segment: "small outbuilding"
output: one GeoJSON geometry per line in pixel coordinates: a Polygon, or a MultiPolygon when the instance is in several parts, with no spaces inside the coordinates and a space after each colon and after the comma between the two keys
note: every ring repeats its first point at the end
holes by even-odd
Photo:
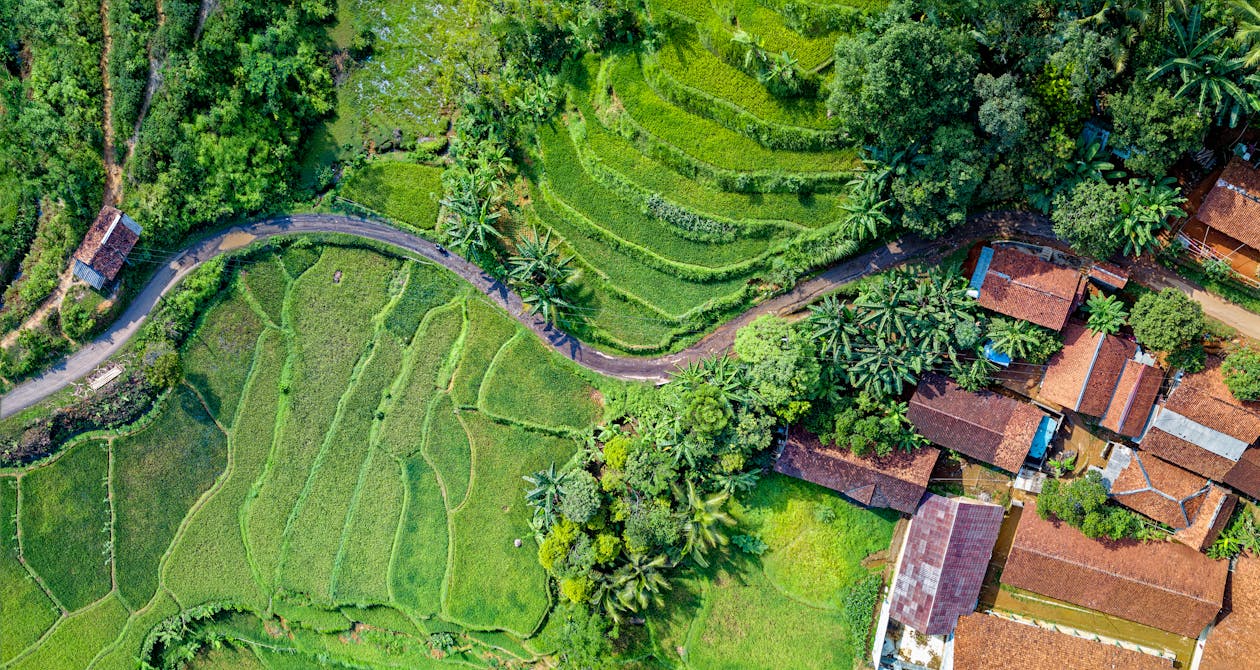
{"type": "Polygon", "coordinates": [[[128,216],[116,208],[107,205],[101,209],[73,256],[72,263],[72,274],[98,290],[113,282],[142,233],[142,228],[128,216]]]}
{"type": "Polygon", "coordinates": [[[780,473],[827,487],[864,506],[879,508],[890,508],[909,514],[914,512],[924,495],[939,453],[937,449],[930,447],[921,448],[909,453],[898,451],[886,456],[859,456],[846,449],[823,445],[819,439],[799,426],[790,431],[788,440],[776,460],[775,470],[780,473]]]}
{"type": "Polygon", "coordinates": [[[960,616],[974,611],[1005,511],[1002,506],[965,498],[947,498],[928,493],[912,517],[899,568],[892,591],[890,614],[892,618],[926,635],[946,635],[952,632],[960,616]]]}

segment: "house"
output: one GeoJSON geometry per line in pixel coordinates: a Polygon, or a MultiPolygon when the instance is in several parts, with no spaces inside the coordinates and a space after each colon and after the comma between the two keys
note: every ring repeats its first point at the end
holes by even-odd
{"type": "Polygon", "coordinates": [[[1141,448],[1165,460],[1254,497],[1260,496],[1260,450],[1252,446],[1260,437],[1260,403],[1242,402],[1236,399],[1225,385],[1219,358],[1209,356],[1205,371],[1184,375],[1155,410],[1149,427],[1140,442],[1141,448]]]}
{"type": "Polygon", "coordinates": [[[926,374],[922,379],[909,403],[907,417],[919,433],[934,443],[1013,473],[1017,472],[1031,450],[1043,454],[1057,427],[1054,419],[1036,406],[993,392],[971,392],[963,389],[944,375],[926,374]]]}
{"type": "Polygon", "coordinates": [[[1153,455],[1117,445],[1113,450],[1107,468],[1108,472],[1119,471],[1109,483],[1111,496],[1116,502],[1174,529],[1174,538],[1196,550],[1203,550],[1213,542],[1227,523],[1237,502],[1238,497],[1200,476],[1166,462],[1153,455]]]}
{"type": "Polygon", "coordinates": [[[1229,592],[1224,614],[1214,628],[1208,633],[1199,665],[1199,670],[1236,670],[1260,659],[1260,601],[1260,557],[1242,555],[1236,561],[1230,577],[1229,592]]]}
{"type": "Polygon", "coordinates": [[[952,632],[959,617],[974,611],[991,555],[999,533],[1005,510],[999,505],[963,498],[946,498],[928,493],[911,519],[898,574],[892,590],[890,613],[891,617],[921,633],[932,635],[946,635],[952,632]]]}
{"type": "Polygon", "coordinates": [[[971,293],[982,307],[1005,315],[1035,323],[1055,331],[1062,329],[1083,295],[1084,279],[1080,272],[1051,263],[1019,250],[1008,247],[984,247],[981,251],[970,281],[971,293]]]}
{"type": "Polygon", "coordinates": [[[1008,669],[1031,670],[1065,670],[1069,668],[1096,670],[1166,670],[1173,667],[1172,659],[1166,659],[1113,645],[990,614],[975,613],[960,618],[954,636],[952,652],[954,670],[985,670],[1008,669]]]}
{"type": "Polygon", "coordinates": [[[845,449],[822,445],[817,437],[798,427],[792,430],[786,443],[776,460],[775,471],[830,488],[867,507],[890,508],[909,514],[915,511],[926,490],[931,473],[939,454],[936,448],[922,448],[909,453],[898,451],[884,457],[860,457],[845,449]]]}
{"type": "Polygon", "coordinates": [[[1195,638],[1215,619],[1223,604],[1228,567],[1226,561],[1216,561],[1180,543],[1093,540],[1065,523],[1040,518],[1033,502],[1024,507],[1002,577],[1003,584],[1186,637],[1195,638]]]}
{"type": "Polygon", "coordinates": [[[101,209],[72,258],[72,270],[74,275],[98,290],[113,282],[143,230],[136,222],[116,208],[107,205],[101,209]]]}
{"type": "Polygon", "coordinates": [[[1142,434],[1162,385],[1163,373],[1134,343],[1116,336],[1090,332],[1082,323],[1071,323],[1064,331],[1064,347],[1049,360],[1038,398],[1086,415],[1100,417],[1102,426],[1122,435],[1135,438],[1142,434]]]}
{"type": "Polygon", "coordinates": [[[1260,249],[1260,173],[1240,157],[1233,157],[1218,177],[1213,187],[1204,198],[1194,218],[1206,228],[1229,239],[1213,246],[1224,247],[1236,241],[1236,248],[1245,246],[1254,249],[1260,249]]]}

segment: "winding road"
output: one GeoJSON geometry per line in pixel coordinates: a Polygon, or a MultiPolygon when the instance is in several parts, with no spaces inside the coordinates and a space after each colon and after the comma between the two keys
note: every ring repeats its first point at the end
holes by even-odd
{"type": "Polygon", "coordinates": [[[736,331],[762,314],[788,315],[798,311],[822,295],[856,279],[916,259],[934,258],[978,240],[998,236],[1046,242],[1055,238],[1046,218],[1022,212],[993,212],[973,216],[966,225],[935,241],[909,235],[838,264],[798,285],[790,291],[761,302],[717,328],[694,345],[676,353],[648,358],[609,355],[594,349],[528,312],[517,293],[456,253],[440,253],[433,242],[377,221],[333,214],[299,214],[263,219],[230,228],[175,253],[169,262],[158,269],[120,317],[98,338],[59,362],[43,373],[14,387],[0,399],[0,420],[30,407],[92,372],[120,349],[135,334],[161,297],[201,263],[259,240],[287,234],[334,233],[350,235],[389,245],[412,257],[433,262],[459,275],[539,336],[555,350],[595,372],[621,379],[662,382],[680,365],[731,349],[736,331]]]}

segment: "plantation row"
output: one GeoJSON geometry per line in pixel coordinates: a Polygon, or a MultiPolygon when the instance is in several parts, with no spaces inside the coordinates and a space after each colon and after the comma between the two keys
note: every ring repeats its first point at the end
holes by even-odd
{"type": "Polygon", "coordinates": [[[520,476],[573,454],[578,436],[600,413],[587,380],[529,333],[439,269],[354,250],[292,247],[246,266],[225,298],[208,313],[184,352],[186,375],[154,416],[131,429],[76,442],[51,462],[0,482],[1,539],[0,588],[24,614],[0,619],[0,666],[18,668],[131,667],[157,625],[178,615],[229,605],[240,613],[215,620],[273,639],[278,616],[294,631],[285,654],[327,654],[349,663],[378,653],[398,660],[435,654],[483,666],[491,656],[533,658],[555,644],[540,634],[551,603],[546,578],[534,555],[520,476]],[[363,649],[338,642],[335,633],[368,623],[390,634],[363,649]],[[459,641],[448,648],[443,631],[459,641]]]}

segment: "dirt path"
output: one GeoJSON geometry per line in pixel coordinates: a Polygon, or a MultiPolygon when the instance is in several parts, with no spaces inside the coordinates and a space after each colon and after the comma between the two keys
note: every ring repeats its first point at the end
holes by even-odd
{"type": "MultiPolygon", "coordinates": [[[[162,71],[163,63],[159,61],[153,49],[151,40],[148,51],[149,73],[140,109],[135,122],[132,133],[127,142],[126,156],[123,162],[124,166],[129,165],[134,154],[143,122],[147,115],[155,92],[162,82],[162,71]]],[[[155,34],[162,29],[166,21],[163,0],[157,0],[156,4],[157,24],[155,34]]]]}
{"type": "Polygon", "coordinates": [[[457,254],[439,251],[434,243],[377,221],[332,214],[303,214],[266,219],[225,230],[178,253],[155,273],[122,315],[101,336],[39,376],[18,385],[0,399],[0,418],[8,417],[35,404],[86,375],[118,351],[135,334],[160,297],[202,262],[255,240],[295,233],[342,233],[384,243],[413,257],[436,263],[462,277],[560,353],[595,372],[621,379],[662,382],[680,365],[730,350],[737,330],[762,314],[787,315],[798,311],[822,295],[856,279],[913,260],[934,258],[978,240],[996,236],[1021,237],[1045,242],[1053,237],[1050,225],[1043,217],[1010,212],[978,215],[946,239],[927,240],[911,235],[841,263],[798,285],[793,290],[758,304],[738,317],[722,325],[693,346],[676,353],[650,358],[615,356],[594,349],[529,312],[518,295],[507,286],[457,254]]]}
{"type": "Polygon", "coordinates": [[[122,170],[116,159],[116,140],[113,123],[113,92],[109,72],[109,61],[112,48],[112,37],[109,16],[109,0],[101,0],[100,11],[103,33],[103,42],[100,66],[103,89],[103,135],[104,139],[103,156],[105,170],[104,205],[117,205],[121,196],[122,170]]]}
{"type": "Polygon", "coordinates": [[[1140,262],[1132,262],[1127,265],[1133,279],[1144,285],[1154,289],[1173,288],[1182,291],[1201,304],[1206,315],[1224,323],[1237,330],[1240,335],[1256,340],[1260,340],[1260,315],[1228,301],[1183,278],[1172,271],[1144,259],[1140,262]]]}
{"type": "Polygon", "coordinates": [[[22,331],[32,329],[43,321],[52,310],[60,306],[63,298],[75,279],[69,267],[59,277],[58,285],[54,290],[20,326],[10,331],[0,338],[0,348],[7,348],[13,345],[22,331]]]}

